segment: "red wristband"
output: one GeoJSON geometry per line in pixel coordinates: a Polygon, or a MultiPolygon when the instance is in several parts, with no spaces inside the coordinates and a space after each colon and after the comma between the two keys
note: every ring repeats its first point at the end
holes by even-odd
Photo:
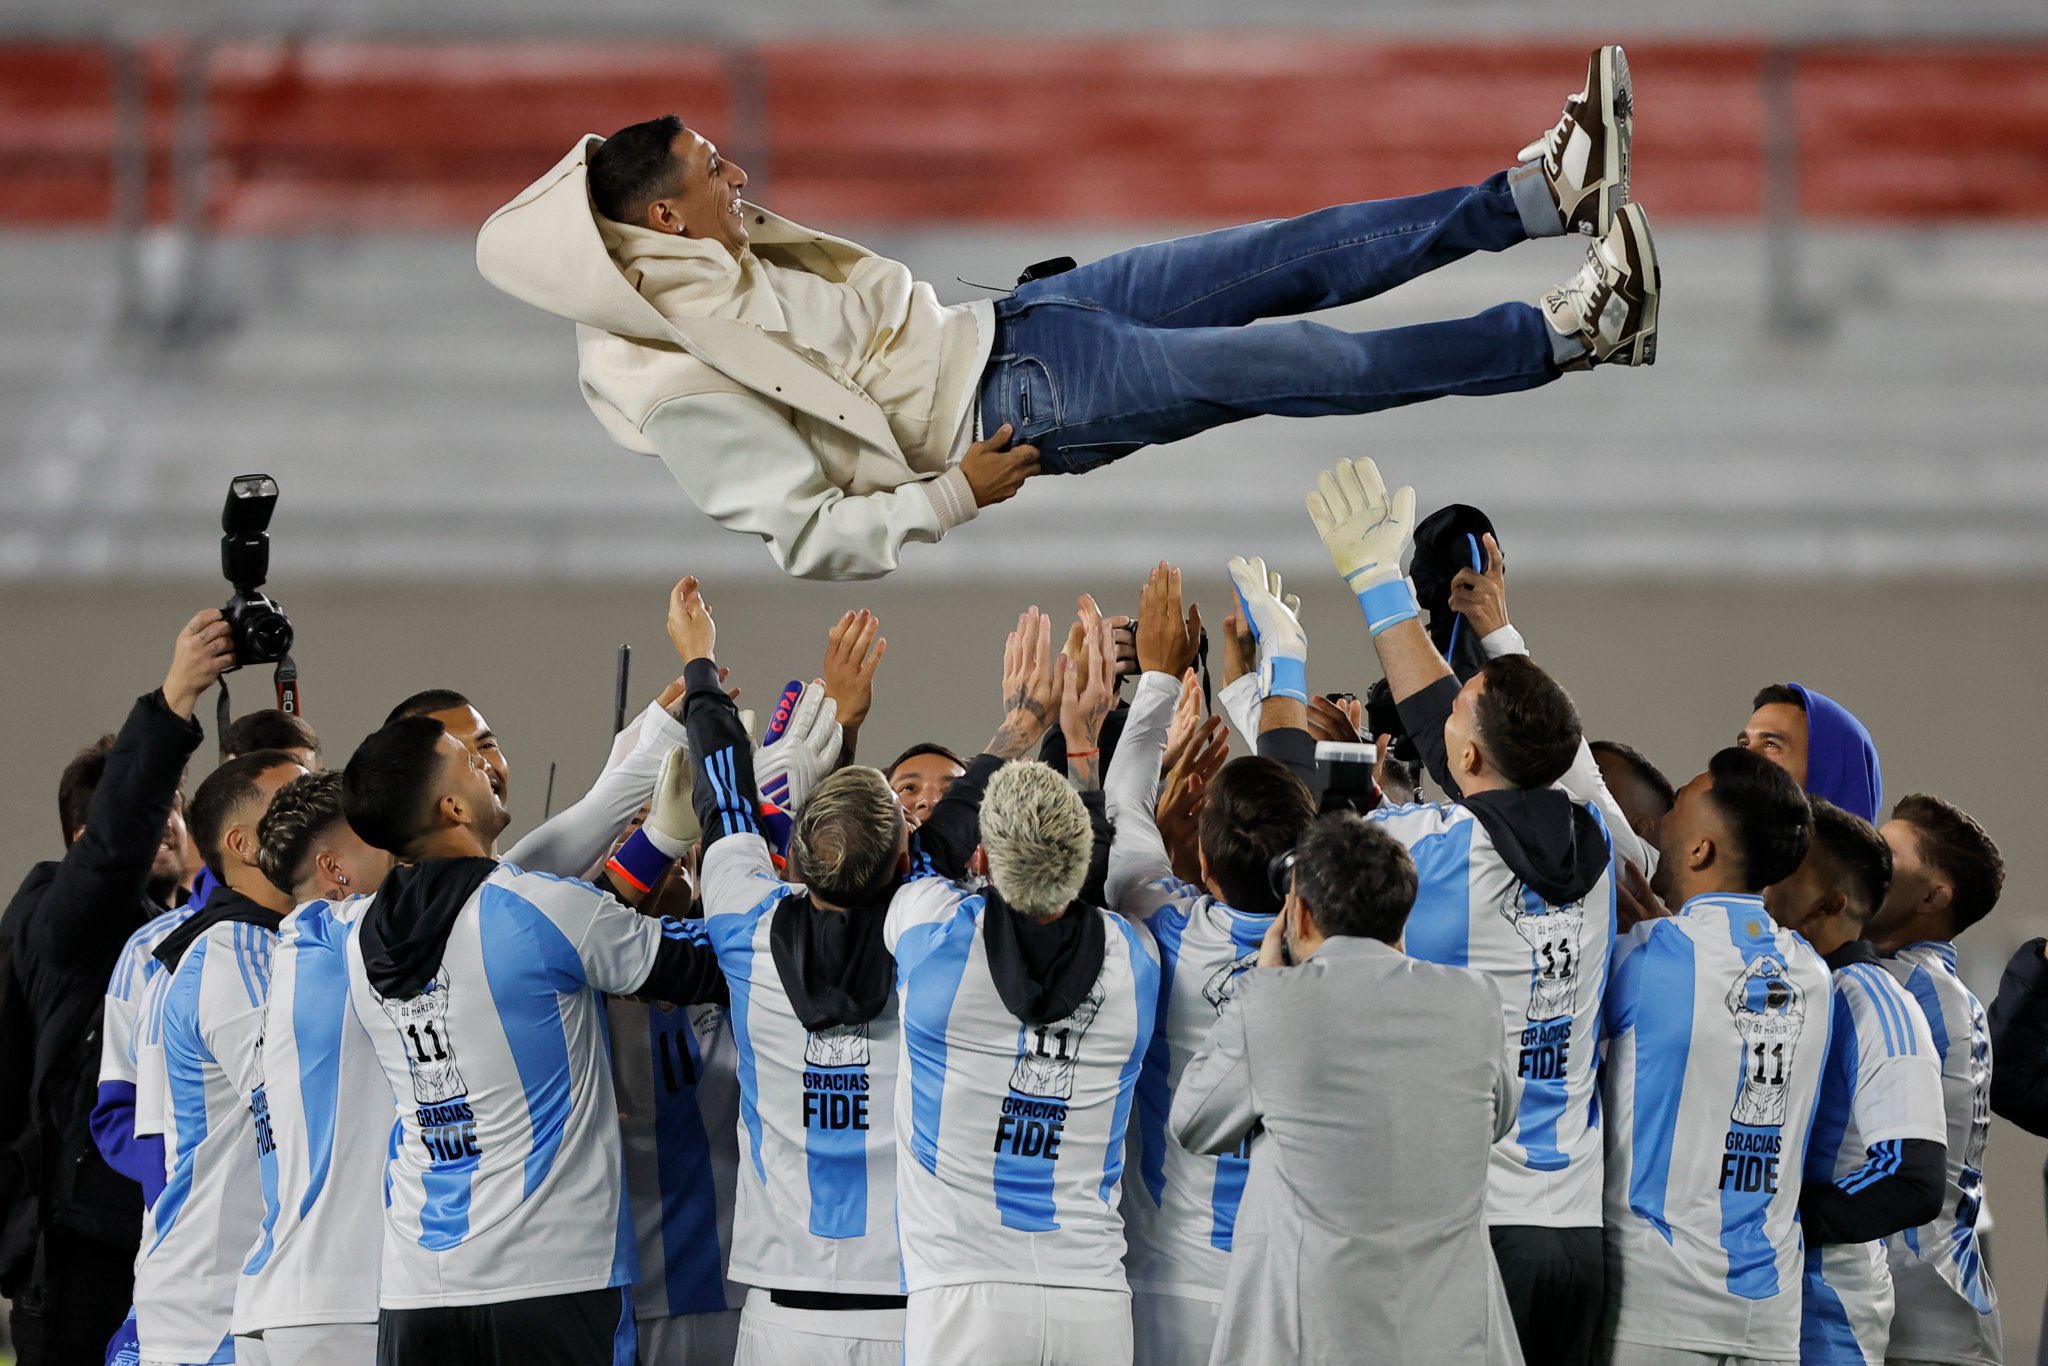
{"type": "Polygon", "coordinates": [[[1085,750],[1069,750],[1066,755],[1069,760],[1080,758],[1093,757],[1099,755],[1100,751],[1099,747],[1085,750]]]}

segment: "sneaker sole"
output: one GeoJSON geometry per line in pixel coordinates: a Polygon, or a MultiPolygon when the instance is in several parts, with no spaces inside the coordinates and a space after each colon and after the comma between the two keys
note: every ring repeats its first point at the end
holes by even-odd
{"type": "Polygon", "coordinates": [[[1640,206],[1629,204],[1621,207],[1620,214],[1625,221],[1624,230],[1635,243],[1642,293],[1641,318],[1637,330],[1609,359],[1621,358],[1625,364],[1645,366],[1655,364],[1661,287],[1661,272],[1646,215],[1640,206]]]}
{"type": "Polygon", "coordinates": [[[1588,81],[1588,105],[1600,111],[1603,158],[1600,187],[1596,194],[1596,225],[1586,235],[1603,237],[1611,228],[1616,212],[1629,202],[1628,179],[1633,112],[1632,84],[1624,51],[1619,45],[1605,45],[1595,51],[1588,81]]]}

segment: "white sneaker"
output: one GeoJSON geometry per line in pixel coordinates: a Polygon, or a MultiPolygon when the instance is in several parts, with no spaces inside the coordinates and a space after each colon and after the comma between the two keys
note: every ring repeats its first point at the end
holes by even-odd
{"type": "Polygon", "coordinates": [[[1541,160],[1546,182],[1568,231],[1603,237],[1611,228],[1616,211],[1628,202],[1633,116],[1632,86],[1626,56],[1620,45],[1605,45],[1591,53],[1584,90],[1568,98],[1559,122],[1542,137],[1521,150],[1519,161],[1541,160]]]}
{"type": "Polygon", "coordinates": [[[1584,364],[1650,365],[1655,360],[1661,278],[1646,216],[1640,205],[1622,205],[1609,232],[1589,248],[1587,262],[1572,279],[1545,294],[1540,303],[1551,326],[1564,335],[1579,337],[1588,349],[1584,364]]]}

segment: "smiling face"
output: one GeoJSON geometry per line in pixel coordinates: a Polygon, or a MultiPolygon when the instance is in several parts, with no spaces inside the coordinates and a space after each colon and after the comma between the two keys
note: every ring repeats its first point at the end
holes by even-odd
{"type": "Polygon", "coordinates": [[[426,714],[442,723],[448,734],[482,762],[489,774],[492,789],[501,803],[509,801],[509,763],[494,733],[475,707],[466,705],[426,714]]]}
{"type": "Polygon", "coordinates": [[[449,733],[441,736],[437,744],[444,763],[438,795],[443,820],[469,826],[487,847],[510,823],[509,812],[499,792],[494,771],[483,756],[449,733]]]}
{"type": "Polygon", "coordinates": [[[687,128],[674,141],[670,150],[680,173],[681,187],[673,194],[652,200],[647,209],[646,225],[656,231],[717,242],[737,257],[748,242],[748,228],[740,193],[749,181],[743,169],[723,156],[713,144],[687,128]]]}

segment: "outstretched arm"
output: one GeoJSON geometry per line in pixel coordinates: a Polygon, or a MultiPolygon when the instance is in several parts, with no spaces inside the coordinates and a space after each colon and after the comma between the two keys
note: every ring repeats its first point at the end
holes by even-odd
{"type": "MultiPolygon", "coordinates": [[[[816,453],[790,422],[788,411],[753,393],[716,393],[675,399],[661,406],[648,418],[642,433],[698,507],[727,529],[759,537],[784,571],[798,578],[836,580],[877,578],[894,570],[905,543],[936,543],[951,529],[973,518],[981,506],[1013,496],[1022,479],[1037,471],[1037,451],[1029,447],[983,452],[997,440],[977,444],[961,464],[936,477],[865,495],[851,495],[828,478],[816,453]]],[[[996,435],[1007,444],[1008,428],[996,435]]]]}

